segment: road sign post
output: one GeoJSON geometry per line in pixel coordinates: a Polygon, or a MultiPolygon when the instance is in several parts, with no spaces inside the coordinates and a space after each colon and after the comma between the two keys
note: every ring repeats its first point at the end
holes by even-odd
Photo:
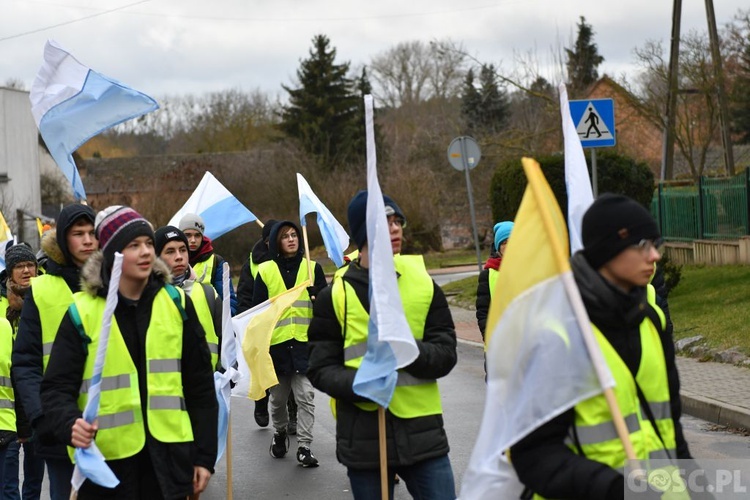
{"type": "Polygon", "coordinates": [[[481,151],[477,143],[473,138],[466,136],[461,136],[454,139],[450,144],[448,150],[448,162],[457,170],[463,170],[465,174],[470,210],[470,214],[474,241],[477,257],[478,269],[482,271],[482,262],[479,244],[475,212],[469,170],[477,166],[481,157],[481,151]]]}
{"type": "Polygon", "coordinates": [[[594,197],[598,196],[598,179],[596,159],[596,148],[616,146],[616,135],[613,99],[588,99],[586,100],[575,100],[569,101],[570,112],[573,123],[574,123],[583,148],[591,148],[592,188],[594,197]]]}

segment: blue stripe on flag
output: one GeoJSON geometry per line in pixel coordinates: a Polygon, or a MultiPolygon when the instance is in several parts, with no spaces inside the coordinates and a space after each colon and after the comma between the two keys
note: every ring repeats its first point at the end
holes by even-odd
{"type": "Polygon", "coordinates": [[[213,240],[239,226],[240,225],[257,220],[257,217],[234,197],[223,199],[202,211],[199,215],[203,218],[205,224],[206,230],[205,236],[213,240]]]}
{"type": "Polygon", "coordinates": [[[397,361],[389,342],[379,340],[377,325],[370,318],[368,329],[367,350],[363,360],[357,371],[353,389],[356,394],[369,399],[379,405],[387,408],[393,396],[398,381],[397,361]]]}

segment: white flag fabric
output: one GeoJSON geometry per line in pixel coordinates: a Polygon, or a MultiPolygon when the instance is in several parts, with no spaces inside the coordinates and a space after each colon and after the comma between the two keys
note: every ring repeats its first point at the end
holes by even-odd
{"type": "MultiPolygon", "coordinates": [[[[229,425],[231,413],[230,408],[231,382],[237,382],[240,376],[239,370],[235,369],[237,348],[232,323],[230,301],[229,280],[225,279],[223,283],[222,322],[222,343],[220,356],[221,364],[225,371],[222,373],[214,372],[214,379],[219,407],[218,418],[218,448],[216,464],[219,462],[226,448],[229,425]]],[[[230,276],[229,263],[223,262],[223,276],[230,276]]]]}
{"type": "Polygon", "coordinates": [[[595,340],[568,262],[567,233],[561,211],[537,163],[529,159],[523,159],[528,184],[515,220],[513,236],[509,241],[494,291],[488,320],[487,391],[483,420],[467,471],[463,477],[460,498],[464,500],[517,498],[522,487],[504,452],[535,429],[582,401],[615,384],[595,340]]]}
{"type": "Polygon", "coordinates": [[[173,215],[168,224],[177,227],[183,216],[189,213],[199,214],[205,223],[205,236],[213,240],[243,224],[257,220],[256,216],[235,197],[232,193],[211,174],[207,171],[197,187],[185,204],[173,215]]]}
{"type": "Polygon", "coordinates": [[[297,173],[297,179],[300,203],[300,221],[302,226],[306,226],[306,215],[313,212],[317,212],[317,220],[328,256],[338,268],[344,265],[344,252],[349,245],[349,237],[346,231],[329,210],[314,193],[308,183],[301,174],[297,173]]]}
{"type": "MultiPolygon", "coordinates": [[[[116,252],[110,279],[98,342],[94,367],[88,392],[88,398],[82,416],[88,423],[92,423],[96,420],[98,415],[101,391],[102,374],[108,345],[113,314],[118,302],[118,292],[123,260],[123,254],[116,252]]],[[[89,448],[76,448],[74,454],[76,464],[71,480],[71,484],[74,490],[78,491],[86,479],[105,487],[112,488],[118,485],[119,481],[107,464],[94,439],[89,448]]]]}
{"type": "Polygon", "coordinates": [[[92,137],[115,125],[158,109],[158,105],[154,99],[115,80],[101,74],[83,65],[57,43],[51,40],[46,43],[44,50],[44,61],[32,85],[30,96],[33,115],[41,135],[53,158],[71,184],[76,200],[86,199],[86,192],[71,154],[92,137]]]}
{"type": "Polygon", "coordinates": [[[570,249],[571,255],[583,248],[581,231],[583,215],[593,202],[593,193],[584,153],[580,139],[570,113],[569,103],[565,84],[560,84],[559,86],[562,127],[564,138],[565,178],[567,192],[568,206],[568,226],[570,238],[570,249]]]}
{"type": "Polygon", "coordinates": [[[412,363],[417,357],[419,352],[414,338],[405,316],[397,282],[389,231],[384,202],[377,175],[373,120],[373,100],[371,95],[365,95],[367,159],[367,185],[368,189],[366,215],[369,267],[370,303],[367,346],[367,350],[353,382],[353,392],[387,408],[392,398],[398,378],[397,370],[412,363]]]}

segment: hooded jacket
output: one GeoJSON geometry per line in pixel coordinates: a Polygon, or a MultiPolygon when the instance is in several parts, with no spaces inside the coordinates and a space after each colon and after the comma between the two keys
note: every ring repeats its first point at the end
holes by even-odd
{"type": "MultiPolygon", "coordinates": [[[[326,287],[319,295],[314,304],[314,315],[308,332],[310,365],[307,373],[314,387],[330,395],[336,402],[336,451],[339,462],[352,469],[377,469],[379,464],[377,412],[361,410],[353,403],[369,401],[353,392],[352,384],[357,371],[344,366],[344,338],[333,304],[332,287],[326,287]]],[[[387,446],[389,466],[406,466],[446,455],[450,451],[442,414],[405,419],[397,417],[386,409],[387,446]]],[[[433,282],[433,297],[427,313],[423,339],[415,341],[420,353],[415,361],[403,369],[416,378],[436,379],[446,376],[457,362],[455,329],[448,304],[440,287],[433,282]]],[[[369,311],[369,272],[355,263],[351,263],[343,276],[344,281],[352,287],[364,309],[369,311]]]]}
{"type": "MultiPolygon", "coordinates": [[[[192,493],[193,466],[201,466],[213,472],[217,452],[217,432],[218,408],[215,394],[210,355],[203,330],[189,296],[184,297],[186,318],[183,323],[182,370],[182,383],[186,407],[192,424],[194,441],[183,443],[164,443],[157,440],[148,432],[145,342],[155,296],[171,279],[168,266],[157,258],[152,273],[139,301],[131,301],[120,296],[114,315],[130,355],[137,369],[146,438],[145,447],[137,456],[107,462],[118,477],[125,477],[136,467],[141,453],[148,453],[161,490],[165,498],[184,497],[192,493]]],[[[86,344],[67,313],[60,326],[41,387],[41,398],[46,418],[50,420],[58,439],[70,445],[71,429],[76,419],[82,417],[77,402],[81,380],[87,356],[96,355],[87,351],[86,344]]],[[[100,251],[91,256],[82,269],[82,281],[83,293],[105,297],[106,291],[102,277],[103,255],[100,251]]]]}
{"type": "MultiPolygon", "coordinates": [[[[624,478],[621,473],[605,465],[574,453],[564,442],[574,426],[575,409],[570,409],[535,430],[511,448],[512,463],[521,481],[535,491],[548,497],[590,499],[613,498],[624,498],[624,478]]],[[[573,273],[591,322],[598,328],[621,357],[632,373],[636,373],[640,364],[642,349],[640,341],[639,326],[646,317],[649,306],[645,287],[634,287],[628,294],[611,284],[589,265],[580,250],[571,259],[573,273]]],[[[680,423],[681,409],[674,346],[670,335],[660,331],[661,341],[665,357],[672,415],[674,424],[677,460],[691,458],[680,423]]]]}
{"type": "MultiPolygon", "coordinates": [[[[305,343],[292,339],[270,346],[270,352],[277,375],[305,374],[309,363],[305,343]]],[[[293,257],[284,257],[280,252],[277,241],[280,230],[285,227],[292,227],[301,235],[298,227],[292,221],[283,221],[276,224],[271,231],[269,238],[269,255],[278,267],[287,290],[294,287],[300,266],[304,265],[301,240],[298,251],[293,257]]],[[[257,305],[269,299],[269,291],[259,272],[254,282],[252,306],[257,305]]],[[[327,283],[322,267],[318,263],[314,263],[313,295],[317,295],[317,291],[321,290],[326,287],[327,283]]]]}
{"type": "MultiPolygon", "coordinates": [[[[46,419],[42,409],[40,397],[40,390],[43,374],[43,350],[42,331],[39,310],[33,296],[33,281],[31,289],[26,293],[19,323],[17,337],[14,345],[12,359],[12,373],[17,387],[16,398],[20,400],[31,423],[36,439],[33,440],[36,453],[43,458],[68,458],[65,446],[54,438],[54,429],[46,419]]],[[[46,274],[63,279],[73,294],[80,290],[79,268],[74,265],[68,249],[60,246],[59,241],[65,238],[57,238],[56,230],[52,229],[44,233],[41,243],[41,248],[48,257],[46,274]]]]}
{"type": "Polygon", "coordinates": [[[243,263],[238,284],[237,295],[238,303],[237,312],[238,314],[252,307],[253,302],[254,278],[251,271],[250,259],[256,266],[271,259],[270,255],[270,251],[264,240],[261,238],[254,245],[249,258],[243,263]]]}

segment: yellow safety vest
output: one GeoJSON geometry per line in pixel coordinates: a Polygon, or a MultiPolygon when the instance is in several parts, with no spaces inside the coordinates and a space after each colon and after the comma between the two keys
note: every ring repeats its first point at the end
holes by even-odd
{"type": "MultiPolygon", "coordinates": [[[[303,342],[308,342],[307,332],[312,318],[312,304],[307,290],[303,290],[298,299],[280,317],[276,324],[271,338],[270,345],[276,345],[294,339],[303,342]]],[[[277,263],[273,260],[260,263],[258,272],[267,288],[269,297],[274,297],[286,291],[287,289],[277,263]]],[[[297,274],[295,286],[309,281],[307,259],[302,258],[297,274]]]]}
{"type": "Polygon", "coordinates": [[[491,298],[493,295],[499,274],[499,270],[494,269],[490,268],[489,270],[488,279],[490,295],[491,298]]]}
{"type": "Polygon", "coordinates": [[[49,361],[49,357],[61,322],[66,312],[73,301],[73,294],[64,279],[60,276],[46,274],[31,279],[32,291],[33,298],[39,312],[40,323],[42,338],[43,368],[45,372],[49,361]]]}
{"type": "MultiPolygon", "coordinates": [[[[155,296],[145,342],[146,352],[147,419],[150,434],[159,441],[167,443],[188,442],[193,440],[192,428],[184,399],[181,369],[185,295],[183,291],[166,284],[155,296]],[[182,309],[177,305],[170,292],[177,298],[182,309]]],[[[113,316],[102,377],[96,444],[107,460],[120,459],[136,455],[145,445],[145,432],[139,385],[139,376],[116,321],[113,316]]],[[[92,378],[105,302],[105,298],[92,296],[85,292],[77,292],[70,308],[70,316],[91,339],[77,405],[82,411],[85,407],[92,378]]],[[[69,447],[69,453],[72,459],[74,449],[69,447]]]]}
{"type": "Polygon", "coordinates": [[[6,296],[0,296],[0,318],[6,318],[6,313],[9,306],[9,302],[6,296]]]}
{"type": "Polygon", "coordinates": [[[199,320],[205,332],[208,345],[211,355],[212,368],[216,369],[219,355],[219,340],[214,326],[214,322],[207,295],[206,286],[211,290],[207,293],[212,293],[214,298],[214,302],[218,300],[218,295],[212,286],[195,282],[191,290],[190,295],[199,320]]]}
{"type": "Polygon", "coordinates": [[[11,325],[4,316],[0,318],[0,429],[15,432],[16,428],[15,406],[14,401],[14,394],[11,381],[11,358],[13,343],[13,333],[11,325]]]}
{"type": "Polygon", "coordinates": [[[253,260],[251,255],[249,258],[249,267],[252,278],[255,279],[257,275],[260,264],[256,264],[253,260]]]}
{"type": "MultiPolygon", "coordinates": [[[[398,286],[408,324],[415,339],[419,340],[423,338],[425,323],[433,297],[434,287],[432,280],[426,270],[422,256],[411,256],[395,255],[394,266],[399,275],[398,286]]],[[[344,365],[352,369],[358,369],[367,350],[367,342],[369,314],[362,305],[352,287],[341,278],[341,274],[335,273],[332,294],[333,305],[344,337],[344,365]]],[[[433,379],[419,379],[399,369],[397,385],[388,408],[391,413],[401,418],[414,418],[442,413],[441,400],[437,381],[433,379]]],[[[375,411],[378,406],[374,403],[355,403],[360,408],[367,411],[375,411]]]]}
{"type": "MultiPolygon", "coordinates": [[[[666,365],[662,344],[657,330],[650,318],[645,318],[639,328],[642,351],[639,369],[634,378],[628,367],[599,329],[592,324],[595,337],[615,381],[614,393],[629,432],[630,439],[638,459],[644,461],[642,465],[647,466],[647,460],[676,458],[674,423],[672,419],[666,365]],[[658,435],[641,405],[636,388],[637,381],[652,412],[659,431],[658,435]],[[659,434],[664,441],[659,440],[659,434]]],[[[610,411],[604,395],[600,394],[577,404],[575,408],[575,429],[581,451],[587,458],[604,464],[616,470],[624,470],[627,460],[624,448],[616,432],[610,411]]],[[[665,317],[654,301],[655,294],[652,286],[648,285],[647,299],[658,313],[663,329],[665,317]]],[[[570,448],[578,452],[576,444],[569,441],[570,448]]],[[[536,494],[534,498],[543,498],[536,494]]]]}
{"type": "Polygon", "coordinates": [[[196,283],[200,282],[212,285],[212,277],[216,259],[216,257],[213,253],[209,258],[204,261],[199,262],[192,266],[197,278],[196,279],[196,283]]]}

